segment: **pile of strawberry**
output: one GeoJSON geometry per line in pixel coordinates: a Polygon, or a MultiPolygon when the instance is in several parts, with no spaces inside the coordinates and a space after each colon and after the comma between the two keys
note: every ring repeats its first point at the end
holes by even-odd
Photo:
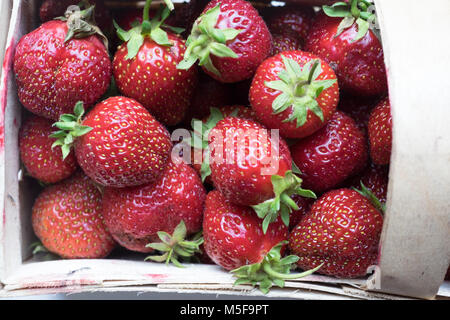
{"type": "Polygon", "coordinates": [[[284,286],[284,281],[317,272],[326,275],[352,278],[365,276],[368,267],[376,263],[386,197],[391,146],[391,121],[386,74],[380,40],[370,27],[374,19],[371,3],[365,0],[352,0],[318,8],[294,5],[270,7],[241,0],[193,0],[176,8],[168,0],[155,11],[147,0],[144,9],[109,11],[101,1],[60,1],[44,0],[40,12],[43,23],[37,29],[22,37],[16,48],[14,64],[19,99],[27,111],[19,136],[21,158],[26,174],[39,181],[43,187],[33,206],[32,223],[36,235],[47,250],[64,258],[104,258],[118,245],[132,251],[150,254],[146,259],[182,266],[180,261],[214,263],[234,273],[238,283],[258,284],[264,293],[273,285],[284,286]],[[302,273],[289,273],[294,268],[303,269],[302,273]]]}

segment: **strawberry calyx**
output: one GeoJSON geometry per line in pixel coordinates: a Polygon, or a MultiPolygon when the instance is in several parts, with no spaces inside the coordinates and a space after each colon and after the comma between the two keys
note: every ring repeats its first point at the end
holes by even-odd
{"type": "Polygon", "coordinates": [[[272,175],[271,180],[275,197],[256,205],[251,206],[257,214],[259,218],[263,219],[262,228],[265,235],[267,231],[269,224],[275,221],[280,214],[283,223],[287,226],[289,226],[290,215],[293,210],[299,210],[299,207],[291,197],[294,195],[299,195],[303,197],[316,199],[317,197],[313,191],[304,189],[301,186],[303,180],[290,170],[286,172],[284,177],[277,175],[272,175]]]}
{"type": "Polygon", "coordinates": [[[181,221],[174,230],[171,235],[163,231],[156,232],[161,242],[147,244],[146,247],[152,248],[163,253],[162,255],[153,255],[146,257],[144,261],[151,260],[157,262],[164,262],[167,264],[172,263],[176,266],[181,268],[185,267],[179,262],[179,258],[186,260],[194,257],[197,253],[201,253],[200,247],[203,242],[203,238],[201,232],[196,234],[192,240],[185,240],[187,233],[186,227],[184,221],[181,221]]]}
{"type": "Polygon", "coordinates": [[[64,42],[66,42],[74,38],[79,39],[87,37],[91,35],[98,35],[101,39],[106,48],[108,48],[108,40],[99,27],[96,25],[94,15],[95,5],[90,5],[87,1],[83,1],[78,5],[80,5],[86,8],[81,11],[79,6],[69,6],[66,11],[63,17],[58,17],[54,19],[60,20],[66,22],[68,29],[64,42]]]}
{"type": "Polygon", "coordinates": [[[71,149],[76,138],[86,134],[92,130],[92,127],[86,126],[81,124],[84,112],[83,103],[82,101],[78,101],[75,105],[74,110],[74,114],[65,114],[61,115],[59,121],[54,123],[53,126],[57,127],[59,130],[52,133],[50,137],[58,139],[51,146],[52,149],[57,146],[61,147],[64,160],[69,154],[71,149]]]}
{"type": "Polygon", "coordinates": [[[380,201],[374,193],[364,185],[362,181],[360,182],[361,188],[361,189],[354,188],[354,186],[352,189],[368,199],[371,203],[378,211],[384,215],[386,211],[386,204],[381,201],[380,201]]]}
{"type": "Polygon", "coordinates": [[[322,8],[325,14],[330,17],[336,17],[343,18],[338,27],[335,37],[339,36],[343,31],[351,27],[356,22],[358,29],[358,33],[352,41],[353,43],[363,38],[367,33],[376,20],[376,15],[374,12],[374,5],[371,1],[363,0],[351,0],[348,2],[337,2],[330,6],[323,6],[322,8]]]}
{"type": "Polygon", "coordinates": [[[144,42],[145,37],[148,37],[161,46],[172,46],[172,44],[169,40],[167,33],[162,28],[168,29],[176,33],[181,33],[185,29],[173,27],[163,23],[167,19],[174,7],[173,3],[169,0],[164,1],[167,6],[161,5],[153,19],[150,19],[150,9],[152,0],[147,0],[144,7],[143,14],[143,19],[142,23],[135,23],[132,29],[125,31],[114,21],[113,22],[118,36],[122,41],[126,42],[128,51],[126,59],[132,59],[136,56],[144,42]]]}
{"type": "Polygon", "coordinates": [[[220,12],[220,3],[200,16],[194,23],[191,33],[187,39],[186,44],[187,48],[182,61],[177,66],[178,69],[188,69],[198,60],[200,66],[204,66],[209,71],[220,77],[220,73],[214,65],[211,59],[211,54],[218,57],[225,58],[238,58],[238,55],[226,45],[227,41],[234,40],[242,30],[237,30],[232,28],[224,29],[215,28],[220,12]]]}
{"type": "Polygon", "coordinates": [[[250,284],[254,286],[258,285],[261,292],[267,294],[273,285],[283,288],[286,280],[296,279],[305,277],[317,271],[323,264],[320,265],[313,269],[300,273],[290,274],[291,269],[295,268],[295,263],[299,260],[299,256],[291,255],[282,258],[281,250],[284,245],[288,243],[287,241],[282,241],[273,247],[262,260],[261,262],[243,266],[231,271],[237,279],[233,285],[250,284]]]}
{"type": "Polygon", "coordinates": [[[289,117],[282,121],[287,122],[296,121],[296,128],[301,127],[306,123],[308,110],[312,112],[323,122],[324,118],[323,112],[318,103],[317,99],[322,92],[334,85],[337,81],[336,79],[316,80],[322,74],[321,62],[319,59],[309,60],[302,68],[296,60],[280,55],[286,68],[277,73],[279,80],[269,81],[264,82],[266,87],[282,92],[272,101],[272,108],[273,114],[278,114],[286,110],[287,108],[292,107],[292,111],[289,117]]]}
{"type": "MultiPolygon", "coordinates": [[[[204,122],[198,119],[193,118],[191,122],[191,126],[193,129],[193,133],[192,138],[189,142],[192,147],[196,149],[203,149],[203,155],[201,168],[200,170],[202,182],[211,174],[211,170],[209,160],[209,133],[216,125],[219,121],[225,118],[222,112],[218,108],[210,108],[210,115],[206,121],[204,122]]],[[[237,116],[238,112],[238,109],[236,109],[228,116],[237,116]]]]}

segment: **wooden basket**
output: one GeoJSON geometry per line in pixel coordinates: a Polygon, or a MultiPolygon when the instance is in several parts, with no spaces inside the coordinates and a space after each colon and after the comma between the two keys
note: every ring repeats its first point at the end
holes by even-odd
{"type": "MultiPolygon", "coordinates": [[[[354,298],[389,299],[415,297],[428,299],[450,297],[450,282],[442,282],[450,260],[450,160],[450,94],[448,76],[450,72],[450,39],[447,34],[450,27],[450,2],[446,0],[433,0],[424,5],[422,1],[400,0],[377,0],[376,3],[383,42],[393,116],[393,144],[386,215],[380,245],[380,259],[373,275],[365,279],[349,280],[313,275],[298,280],[286,282],[286,288],[275,288],[266,296],[311,299],[350,299],[354,298]]],[[[37,26],[37,1],[5,0],[0,5],[0,56],[5,52],[0,82],[0,194],[3,200],[0,205],[0,296],[9,296],[63,292],[110,291],[171,292],[195,292],[252,296],[261,295],[260,291],[249,286],[233,286],[234,278],[218,266],[206,265],[193,265],[183,269],[144,261],[141,256],[129,253],[122,256],[99,260],[62,260],[39,262],[31,259],[30,244],[35,240],[30,221],[31,208],[35,195],[27,181],[20,176],[20,163],[17,138],[21,120],[22,107],[18,101],[12,65],[13,51],[18,40],[37,26]],[[10,21],[7,33],[4,21],[10,21]],[[6,43],[6,50],[2,50],[2,43],[6,43]]],[[[297,0],[291,2],[320,4],[329,1],[297,0]]],[[[120,5],[119,1],[110,1],[110,5],[120,5]]]]}

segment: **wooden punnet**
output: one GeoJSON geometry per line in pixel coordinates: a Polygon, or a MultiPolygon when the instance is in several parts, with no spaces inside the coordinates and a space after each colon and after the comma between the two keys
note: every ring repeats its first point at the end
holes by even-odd
{"type": "MultiPolygon", "coordinates": [[[[450,282],[442,283],[450,260],[450,126],[450,83],[448,79],[450,72],[450,39],[447,34],[450,27],[450,2],[446,0],[419,1],[403,0],[375,0],[377,9],[388,75],[390,96],[392,106],[394,134],[387,207],[380,247],[380,258],[374,274],[365,279],[350,280],[314,275],[294,281],[288,281],[284,289],[274,288],[267,296],[311,299],[390,299],[412,297],[428,299],[450,297],[450,282]]],[[[60,260],[39,262],[32,259],[30,244],[35,240],[30,221],[31,208],[35,194],[21,174],[17,138],[21,120],[22,107],[18,101],[12,66],[14,48],[21,36],[29,32],[37,26],[37,1],[5,0],[0,2],[0,58],[4,57],[0,83],[0,296],[8,296],[66,292],[121,291],[231,294],[249,296],[261,295],[260,291],[249,286],[233,287],[234,277],[217,266],[207,265],[193,265],[183,269],[161,264],[146,262],[132,254],[117,258],[98,260],[60,260]]],[[[321,4],[328,1],[292,0],[292,2],[321,4]]],[[[111,6],[125,5],[119,1],[106,1],[111,6]]]]}

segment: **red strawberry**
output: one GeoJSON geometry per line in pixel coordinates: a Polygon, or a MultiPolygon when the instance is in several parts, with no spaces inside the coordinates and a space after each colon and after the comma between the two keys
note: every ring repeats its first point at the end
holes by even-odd
{"type": "Polygon", "coordinates": [[[337,109],[342,111],[354,119],[358,127],[367,135],[367,127],[371,111],[377,103],[379,99],[361,97],[353,96],[346,94],[340,96],[340,101],[337,109]]]}
{"type": "Polygon", "coordinates": [[[105,186],[120,187],[139,185],[155,181],[160,178],[169,160],[172,145],[169,134],[165,128],[140,104],[135,100],[124,97],[111,97],[96,105],[82,121],[83,111],[82,104],[76,104],[74,115],[63,115],[60,122],[55,124],[60,130],[52,135],[58,139],[54,146],[61,145],[65,156],[73,143],[76,157],[82,170],[97,183],[105,186]]]}
{"type": "Polygon", "coordinates": [[[138,101],[159,121],[169,126],[178,124],[183,118],[192,98],[197,81],[197,71],[195,67],[184,70],[178,70],[176,66],[182,61],[186,48],[183,39],[174,33],[163,31],[161,25],[170,12],[167,6],[163,12],[158,13],[151,23],[149,17],[149,6],[146,5],[142,24],[136,26],[129,31],[125,31],[117,26],[118,36],[125,42],[119,46],[113,61],[113,71],[117,86],[121,93],[138,101]]]}
{"type": "Polygon", "coordinates": [[[185,115],[183,122],[183,124],[188,124],[190,125],[193,118],[201,119],[209,115],[211,108],[219,108],[228,105],[231,101],[232,92],[228,84],[224,84],[215,80],[201,72],[199,75],[199,81],[189,107],[185,115]]]}
{"type": "Polygon", "coordinates": [[[322,192],[334,187],[341,183],[349,177],[358,173],[366,166],[368,157],[367,144],[364,134],[358,128],[354,120],[338,110],[332,117],[324,128],[312,135],[295,143],[291,148],[292,156],[295,163],[302,173],[303,186],[311,189],[316,192],[322,192]]]}
{"type": "Polygon", "coordinates": [[[19,139],[20,157],[28,173],[33,177],[45,183],[54,183],[69,177],[77,169],[77,163],[73,151],[63,161],[60,149],[50,149],[55,140],[50,136],[54,130],[51,120],[36,116],[31,116],[23,123],[19,133],[19,139]]]}
{"type": "Polygon", "coordinates": [[[282,7],[271,7],[266,10],[267,17],[265,20],[270,31],[274,34],[283,34],[292,31],[300,41],[304,41],[307,36],[315,14],[313,7],[305,6],[287,5],[282,7]]]}
{"type": "Polygon", "coordinates": [[[115,246],[115,244],[104,223],[102,215],[102,197],[100,192],[88,177],[79,171],[71,178],[45,188],[36,199],[32,209],[32,226],[37,236],[47,250],[64,258],[102,258],[107,256],[115,246]]]}
{"type": "Polygon", "coordinates": [[[207,196],[203,224],[204,248],[209,257],[217,264],[227,270],[232,270],[238,278],[235,284],[245,283],[260,284],[260,289],[266,294],[273,283],[283,287],[283,280],[297,278],[310,274],[316,270],[297,275],[289,274],[291,263],[295,263],[297,259],[294,255],[281,259],[281,252],[284,248],[289,231],[279,218],[270,225],[265,235],[262,231],[261,221],[253,210],[248,207],[235,205],[225,199],[219,191],[211,191],[207,196]]]}
{"type": "Polygon", "coordinates": [[[360,277],[365,275],[369,266],[375,264],[377,260],[378,244],[382,228],[383,220],[382,215],[371,203],[368,199],[351,189],[338,189],[326,193],[314,203],[309,213],[291,233],[289,239],[289,248],[291,252],[299,257],[298,266],[303,269],[310,269],[324,263],[318,272],[323,274],[348,278],[360,277]]]}
{"type": "Polygon", "coordinates": [[[272,47],[271,56],[273,56],[279,53],[286,51],[301,50],[302,46],[302,44],[300,40],[291,32],[284,32],[286,33],[278,34],[272,34],[272,47]]]}
{"type": "Polygon", "coordinates": [[[105,221],[113,236],[119,244],[133,251],[146,252],[154,251],[146,244],[159,240],[157,232],[162,231],[172,233],[180,222],[184,221],[187,235],[195,233],[201,230],[205,197],[206,192],[199,178],[194,170],[183,162],[176,164],[171,161],[166,167],[161,179],[153,183],[140,186],[119,189],[106,187],[103,196],[103,213],[105,217],[105,221]]]}
{"type": "MultiPolygon", "coordinates": [[[[92,106],[103,94],[109,87],[111,76],[111,65],[107,50],[99,37],[93,34],[99,29],[92,26],[91,30],[69,29],[66,21],[54,20],[43,24],[37,29],[22,37],[16,48],[14,60],[14,68],[20,101],[27,109],[36,114],[56,121],[60,115],[71,112],[76,102],[80,100],[88,107],[92,106]],[[83,38],[79,38],[81,31],[92,35],[83,38]],[[72,32],[76,34],[76,38],[70,38],[72,32]],[[70,41],[66,38],[69,33],[70,41]]],[[[83,17],[87,18],[92,11],[87,10],[82,12],[83,17]]]]}
{"type": "Polygon", "coordinates": [[[370,146],[370,153],[372,161],[376,164],[381,165],[389,164],[390,162],[392,143],[392,119],[389,98],[385,98],[372,110],[368,124],[368,131],[370,146]]]}
{"type": "Polygon", "coordinates": [[[387,195],[389,167],[387,166],[381,166],[370,164],[362,173],[352,178],[347,184],[352,187],[359,189],[361,187],[361,183],[375,195],[382,203],[386,203],[387,195]]]}
{"type": "Polygon", "coordinates": [[[280,213],[284,223],[289,226],[289,215],[292,210],[299,209],[290,196],[296,194],[308,197],[316,197],[313,193],[301,188],[301,180],[292,171],[292,159],[286,142],[258,123],[254,121],[235,117],[228,117],[220,121],[216,125],[209,133],[209,161],[213,183],[226,199],[238,205],[251,206],[257,212],[259,217],[264,219],[263,224],[264,232],[267,228],[268,224],[274,221],[280,213]]]}
{"type": "Polygon", "coordinates": [[[227,270],[232,270],[245,265],[260,262],[264,257],[274,246],[288,238],[288,229],[279,218],[273,223],[269,227],[266,233],[263,233],[260,220],[252,208],[237,205],[230,202],[219,191],[212,191],[207,194],[203,223],[204,247],[206,252],[213,261],[227,270]]]}
{"type": "Polygon", "coordinates": [[[305,46],[305,50],[317,55],[326,61],[336,72],[342,90],[363,96],[383,95],[387,90],[387,80],[382,46],[380,41],[369,27],[375,16],[368,12],[368,8],[362,0],[352,0],[351,3],[338,2],[331,6],[324,6],[324,13],[320,13],[311,27],[305,46]]]}
{"type": "Polygon", "coordinates": [[[197,19],[187,40],[187,50],[183,61],[177,68],[184,69],[189,68],[198,60],[204,71],[212,77],[219,81],[228,83],[241,81],[251,78],[259,65],[271,52],[271,35],[264,21],[256,10],[249,2],[242,0],[212,0],[205,8],[202,15],[197,19]]]}
{"type": "Polygon", "coordinates": [[[112,31],[112,18],[110,13],[108,9],[105,5],[103,0],[44,0],[41,5],[39,9],[39,15],[42,22],[46,22],[55,18],[59,17],[64,16],[67,8],[72,5],[75,6],[79,6],[82,8],[86,8],[92,5],[95,5],[95,15],[94,13],[95,20],[100,29],[104,31],[112,31]]]}
{"type": "MultiPolygon", "coordinates": [[[[210,115],[202,120],[202,127],[197,127],[197,123],[193,122],[192,125],[194,130],[194,134],[198,134],[200,136],[198,142],[203,141],[208,142],[208,133],[217,123],[219,121],[229,116],[234,116],[240,118],[254,120],[255,116],[252,109],[244,106],[235,105],[233,106],[223,106],[219,108],[211,108],[210,115]]],[[[212,185],[213,183],[210,176],[211,172],[209,165],[209,162],[204,162],[205,153],[209,152],[203,145],[192,149],[191,158],[191,163],[193,167],[198,173],[202,179],[203,182],[212,185]]],[[[194,140],[192,145],[197,146],[197,141],[194,140]]]]}
{"type": "Polygon", "coordinates": [[[324,126],[337,108],[339,97],[339,91],[336,76],[330,66],[317,57],[309,53],[301,51],[287,51],[267,59],[259,66],[252,83],[250,90],[250,102],[257,115],[258,119],[269,128],[280,129],[281,136],[288,138],[302,138],[312,134],[324,126]]]}

